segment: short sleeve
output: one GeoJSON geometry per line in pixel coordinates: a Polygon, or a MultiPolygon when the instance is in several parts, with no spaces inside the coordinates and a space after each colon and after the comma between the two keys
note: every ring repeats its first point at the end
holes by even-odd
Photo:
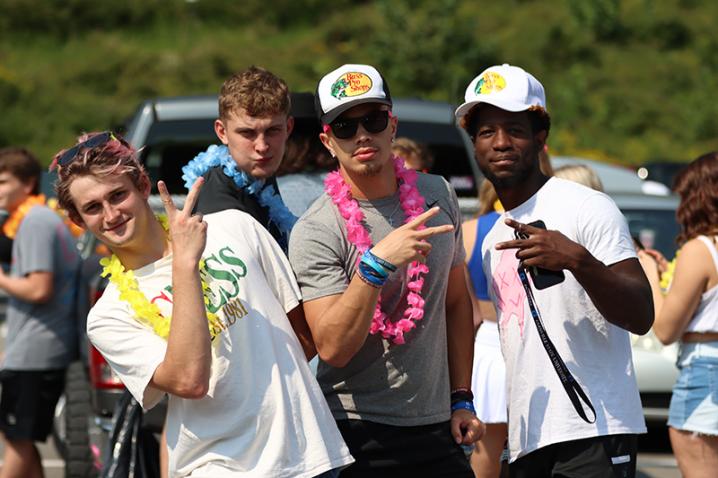
{"type": "Polygon", "coordinates": [[[53,216],[33,212],[26,216],[21,225],[17,235],[23,239],[18,243],[18,272],[20,276],[35,272],[54,272],[54,254],[57,228],[65,225],[51,212],[53,216]]]}
{"type": "Polygon", "coordinates": [[[324,297],[343,293],[349,284],[349,278],[340,252],[342,248],[341,238],[336,234],[329,231],[326,226],[310,219],[305,216],[297,222],[290,237],[289,254],[289,259],[294,271],[305,302],[324,297]]]}
{"type": "Polygon", "coordinates": [[[129,315],[129,309],[123,307],[116,289],[110,284],[102,297],[89,313],[87,323],[87,335],[91,343],[103,356],[128,390],[145,410],[152,408],[161,400],[165,393],[151,386],[150,382],[157,368],[164,359],[167,342],[136,321],[129,315]]]}
{"type": "Polygon", "coordinates": [[[446,180],[443,181],[446,185],[449,198],[451,220],[454,227],[454,240],[455,244],[454,251],[454,255],[452,263],[452,268],[463,264],[465,260],[466,255],[463,243],[462,220],[458,198],[454,189],[446,180]]]}
{"type": "Polygon", "coordinates": [[[612,199],[604,194],[598,192],[589,196],[578,209],[578,227],[579,241],[594,257],[608,266],[629,258],[637,258],[635,249],[626,220],[612,199]]]}

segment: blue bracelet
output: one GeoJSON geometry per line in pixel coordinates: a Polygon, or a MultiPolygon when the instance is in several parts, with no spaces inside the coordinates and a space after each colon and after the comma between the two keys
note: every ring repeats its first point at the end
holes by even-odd
{"type": "Polygon", "coordinates": [[[457,410],[462,409],[464,409],[469,411],[475,415],[476,414],[473,402],[466,400],[460,400],[458,401],[457,401],[451,405],[451,409],[452,413],[457,410]]]}
{"type": "Polygon", "coordinates": [[[380,288],[386,283],[387,277],[380,277],[375,274],[369,267],[364,264],[360,262],[358,270],[356,272],[362,280],[366,282],[375,287],[380,288]]]}
{"type": "Polygon", "coordinates": [[[393,264],[377,256],[369,249],[365,252],[365,255],[367,255],[371,257],[376,262],[384,268],[390,272],[395,272],[398,268],[393,264]]]}
{"type": "Polygon", "coordinates": [[[389,273],[385,270],[381,264],[374,260],[374,256],[367,250],[362,256],[359,263],[360,270],[366,275],[372,275],[382,279],[388,278],[389,273]]]}

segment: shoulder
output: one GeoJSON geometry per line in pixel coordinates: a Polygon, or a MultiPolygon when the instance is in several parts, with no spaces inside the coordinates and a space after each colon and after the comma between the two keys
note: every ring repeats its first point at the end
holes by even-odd
{"type": "Polygon", "coordinates": [[[324,192],[323,192],[307,210],[302,215],[298,220],[295,226],[295,230],[298,227],[306,227],[310,224],[329,224],[335,220],[335,207],[330,197],[324,192]]]}
{"type": "Polygon", "coordinates": [[[712,267],[713,263],[711,250],[709,249],[709,245],[704,242],[704,236],[698,236],[700,237],[695,237],[687,241],[680,249],[680,255],[679,255],[681,262],[692,262],[697,267],[704,265],[712,267]]]}
{"type": "Polygon", "coordinates": [[[23,219],[20,228],[25,229],[29,228],[36,229],[40,228],[45,229],[55,228],[58,224],[62,223],[62,221],[56,212],[45,206],[36,206],[31,208],[23,219]]]}
{"type": "Polygon", "coordinates": [[[290,254],[293,249],[295,253],[299,250],[304,248],[307,242],[327,244],[334,243],[342,236],[343,225],[343,221],[331,200],[326,193],[323,193],[299,219],[292,230],[290,237],[290,254]]]}
{"type": "Polygon", "coordinates": [[[208,169],[203,175],[203,176],[207,184],[210,182],[235,186],[235,184],[231,177],[228,176],[224,171],[222,166],[215,166],[208,169]]]}
{"type": "Polygon", "coordinates": [[[420,191],[430,193],[435,192],[441,194],[451,190],[452,189],[450,185],[443,176],[432,174],[417,172],[417,186],[420,191]]]}
{"type": "Polygon", "coordinates": [[[221,230],[233,234],[251,229],[263,229],[263,226],[251,215],[243,210],[235,209],[226,209],[221,211],[205,214],[204,219],[208,225],[210,234],[214,231],[221,230]]]}

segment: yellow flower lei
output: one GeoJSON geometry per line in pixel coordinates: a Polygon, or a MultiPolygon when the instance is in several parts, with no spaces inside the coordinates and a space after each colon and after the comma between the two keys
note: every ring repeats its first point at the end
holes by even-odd
{"type": "MultiPolygon", "coordinates": [[[[148,300],[140,290],[137,282],[132,271],[127,271],[114,253],[111,257],[101,259],[99,263],[103,266],[102,277],[109,276],[109,280],[116,285],[120,293],[120,299],[129,303],[136,315],[136,320],[141,323],[150,327],[154,333],[166,340],[169,334],[171,322],[171,317],[166,317],[162,315],[158,306],[148,300]]],[[[218,316],[212,312],[206,311],[210,334],[212,339],[222,330],[221,322],[218,316]]],[[[209,303],[208,295],[211,289],[202,277],[201,282],[205,306],[209,303]]],[[[157,218],[165,231],[169,230],[167,216],[158,214],[157,218]]],[[[199,265],[200,272],[205,269],[205,260],[201,259],[199,265]]]]}

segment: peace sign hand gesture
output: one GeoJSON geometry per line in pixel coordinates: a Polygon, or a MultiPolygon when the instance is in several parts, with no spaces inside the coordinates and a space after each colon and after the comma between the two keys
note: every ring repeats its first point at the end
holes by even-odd
{"type": "Polygon", "coordinates": [[[201,177],[196,180],[187,196],[182,210],[178,210],[171,197],[164,182],[158,181],[158,190],[168,218],[170,238],[174,261],[186,261],[195,265],[199,263],[206,244],[207,232],[207,224],[203,219],[201,214],[192,214],[198,198],[204,179],[201,177]]]}
{"type": "Polygon", "coordinates": [[[394,230],[371,249],[374,254],[396,266],[400,267],[414,261],[424,262],[427,254],[431,251],[431,245],[426,239],[438,234],[450,232],[455,228],[450,224],[419,229],[428,220],[439,213],[440,207],[435,207],[426,211],[411,221],[394,230]]]}

